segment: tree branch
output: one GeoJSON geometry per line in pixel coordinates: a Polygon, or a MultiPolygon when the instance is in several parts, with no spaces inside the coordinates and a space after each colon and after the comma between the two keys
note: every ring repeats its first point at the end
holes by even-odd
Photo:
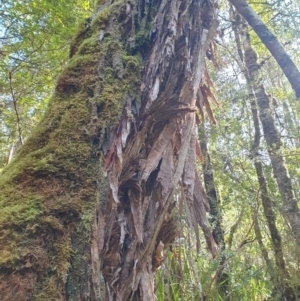
{"type": "Polygon", "coordinates": [[[298,99],[300,99],[300,73],[296,66],[274,34],[273,34],[261,19],[248,4],[245,0],[229,0],[234,6],[238,12],[248,23],[253,29],[259,37],[263,43],[271,53],[275,59],[286,76],[291,85],[295,92],[298,99]]]}
{"type": "Polygon", "coordinates": [[[13,88],[12,81],[12,74],[14,70],[10,70],[12,71],[9,71],[9,85],[13,102],[15,112],[17,121],[17,127],[19,136],[19,140],[21,143],[22,146],[23,144],[22,134],[21,132],[20,119],[17,107],[17,103],[13,88]]]}

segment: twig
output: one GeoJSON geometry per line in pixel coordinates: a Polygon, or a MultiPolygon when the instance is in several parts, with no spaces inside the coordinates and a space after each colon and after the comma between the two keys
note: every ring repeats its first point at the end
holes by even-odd
{"type": "Polygon", "coordinates": [[[17,103],[13,88],[12,81],[12,74],[15,69],[11,69],[13,70],[9,71],[9,83],[11,94],[13,100],[14,108],[16,115],[17,123],[17,127],[19,136],[19,140],[21,143],[22,146],[23,144],[22,134],[21,132],[20,119],[17,107],[17,103]]]}

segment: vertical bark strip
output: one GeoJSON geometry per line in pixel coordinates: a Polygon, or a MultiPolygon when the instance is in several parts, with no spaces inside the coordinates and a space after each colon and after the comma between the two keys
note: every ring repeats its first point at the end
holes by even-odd
{"type": "Polygon", "coordinates": [[[256,33],[259,37],[263,43],[271,53],[277,62],[289,81],[296,94],[296,98],[300,98],[300,73],[296,66],[277,39],[275,35],[271,33],[271,32],[268,28],[260,18],[253,10],[245,0],[229,0],[234,6],[241,16],[246,20],[256,33]]]}
{"type": "MultiPolygon", "coordinates": [[[[175,204],[173,195],[178,183],[182,182],[185,165],[195,169],[192,159],[196,156],[195,130],[197,109],[203,114],[203,101],[195,101],[201,89],[204,94],[206,111],[211,112],[209,99],[214,99],[209,86],[210,81],[205,70],[205,54],[216,28],[213,4],[209,0],[197,1],[160,0],[116,1],[100,1],[93,15],[82,24],[71,46],[69,63],[59,79],[47,112],[38,129],[20,150],[15,159],[1,175],[0,184],[1,191],[0,204],[3,209],[3,216],[0,220],[0,231],[5,243],[0,244],[0,299],[4,301],[48,300],[91,301],[110,300],[155,300],[153,282],[155,270],[161,265],[160,255],[174,240],[178,232],[171,211],[175,204]],[[171,159],[171,164],[165,172],[161,171],[171,159]],[[167,182],[168,186],[162,189],[161,184],[167,182]]],[[[215,257],[216,247],[206,219],[207,201],[202,191],[200,196],[194,196],[193,191],[187,190],[192,210],[197,210],[197,223],[202,227],[211,252],[215,257]]],[[[189,174],[194,175],[196,170],[188,170],[189,174]]],[[[195,181],[196,177],[189,177],[189,181],[195,181]]],[[[196,186],[189,182],[189,187],[196,186]]]]}

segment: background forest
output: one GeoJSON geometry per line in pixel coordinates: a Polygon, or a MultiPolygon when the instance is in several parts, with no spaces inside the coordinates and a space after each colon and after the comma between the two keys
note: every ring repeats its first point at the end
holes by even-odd
{"type": "MultiPolygon", "coordinates": [[[[286,203],[280,191],[280,181],[276,175],[275,160],[279,160],[287,170],[292,184],[290,195],[296,200],[300,198],[300,106],[290,85],[277,64],[256,35],[228,2],[218,1],[218,33],[213,44],[214,49],[208,50],[206,63],[215,89],[216,102],[205,122],[199,127],[198,136],[204,160],[197,168],[204,183],[210,201],[211,211],[209,217],[215,239],[219,247],[218,255],[213,259],[206,249],[203,234],[197,229],[190,231],[189,218],[182,213],[182,203],[178,192],[178,210],[174,213],[180,225],[180,237],[164,256],[164,263],[157,273],[155,289],[158,300],[298,300],[300,295],[300,243],[287,221],[284,207],[286,203]],[[256,84],[262,87],[268,97],[272,119],[279,138],[275,144],[269,141],[270,135],[257,119],[263,108],[255,99],[254,92],[257,88],[250,85],[251,76],[256,78],[256,84]],[[253,48],[257,56],[258,72],[249,75],[246,53],[253,48]],[[273,158],[269,148],[275,148],[277,157],[273,158]]],[[[38,124],[52,95],[55,83],[68,58],[70,45],[79,24],[93,12],[94,1],[77,0],[73,1],[30,0],[22,1],[1,0],[0,11],[0,172],[13,158],[14,154],[38,124]]],[[[280,41],[296,65],[300,68],[299,46],[300,42],[300,2],[296,0],[261,0],[248,2],[280,41]]]]}

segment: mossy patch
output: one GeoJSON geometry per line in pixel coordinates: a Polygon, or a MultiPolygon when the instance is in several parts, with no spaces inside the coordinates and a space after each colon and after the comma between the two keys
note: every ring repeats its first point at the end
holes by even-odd
{"type": "Polygon", "coordinates": [[[106,25],[110,18],[111,14],[111,7],[109,6],[101,10],[100,10],[94,18],[91,23],[91,28],[93,31],[97,31],[99,29],[105,29],[106,25]]]}
{"type": "Polygon", "coordinates": [[[76,269],[70,282],[75,295],[78,290],[75,286],[78,278],[82,277],[83,281],[89,281],[81,275],[89,274],[87,251],[89,247],[90,230],[99,189],[96,184],[101,178],[102,191],[101,204],[105,204],[108,187],[101,170],[101,153],[99,147],[105,131],[113,131],[118,123],[127,99],[138,99],[140,92],[140,75],[142,67],[142,60],[139,54],[134,55],[125,49],[126,42],[119,41],[121,28],[107,29],[107,25],[119,12],[119,7],[125,3],[119,1],[99,12],[94,21],[85,20],[71,46],[71,59],[59,78],[55,92],[43,119],[30,137],[19,151],[11,164],[7,166],[1,175],[0,184],[0,204],[2,212],[0,218],[0,234],[3,241],[0,247],[0,276],[9,273],[21,283],[24,275],[28,275],[37,282],[34,292],[30,296],[30,300],[60,300],[60,296],[64,293],[69,269],[76,269]],[[105,30],[104,38],[99,41],[99,30],[105,30]],[[95,139],[100,142],[95,146],[95,139]]]}

